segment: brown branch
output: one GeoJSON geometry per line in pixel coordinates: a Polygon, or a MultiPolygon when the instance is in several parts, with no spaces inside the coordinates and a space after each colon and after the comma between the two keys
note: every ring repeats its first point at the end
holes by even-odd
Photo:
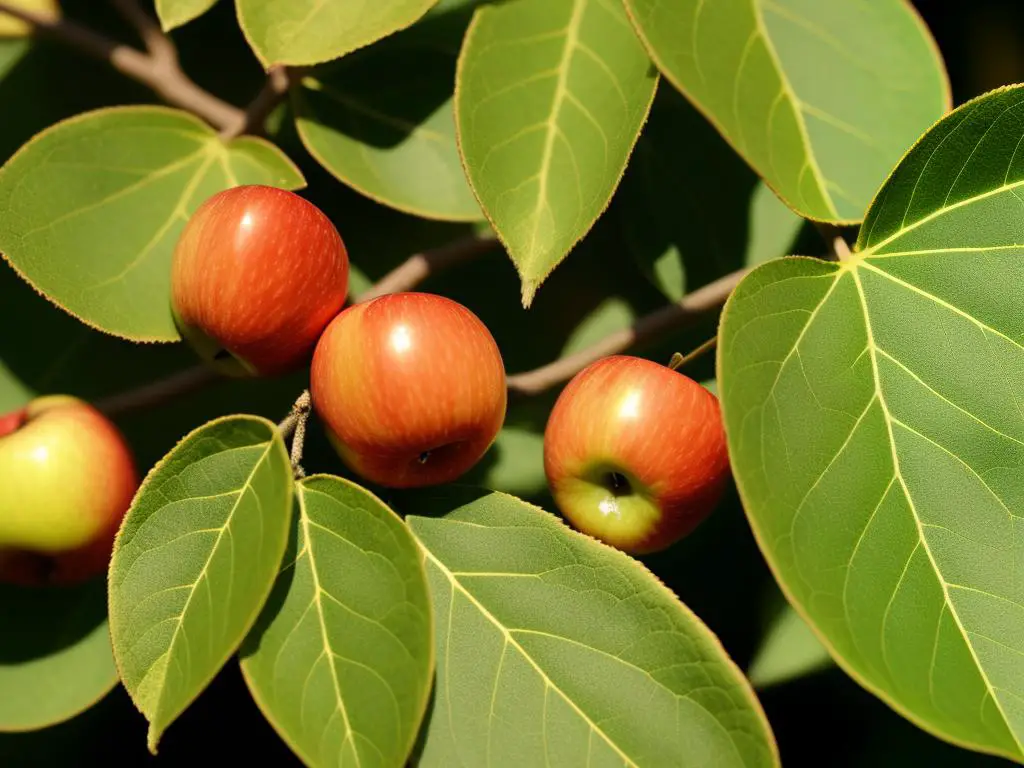
{"type": "MultiPolygon", "coordinates": [[[[157,50],[165,51],[155,55],[152,49],[155,39],[148,27],[145,32],[137,25],[151,53],[146,53],[108,38],[63,17],[55,20],[1,1],[0,11],[32,25],[37,32],[71,46],[82,52],[107,62],[118,71],[150,88],[169,104],[188,110],[221,130],[237,125],[244,119],[244,112],[201,88],[184,73],[178,64],[176,54],[170,54],[157,43],[157,50]]],[[[143,14],[142,9],[129,10],[131,3],[117,3],[125,14],[143,14]]]]}
{"type": "Polygon", "coordinates": [[[370,288],[356,298],[356,302],[361,303],[388,294],[409,291],[417,286],[433,274],[496,249],[499,245],[498,239],[491,237],[468,236],[454,241],[446,245],[414,255],[386,275],[370,288]]]}
{"type": "Polygon", "coordinates": [[[229,140],[248,133],[262,133],[265,121],[279,104],[286,98],[293,84],[302,70],[281,65],[274,65],[269,69],[263,86],[234,125],[225,127],[220,133],[222,140],[229,140]]]}
{"type": "Polygon", "coordinates": [[[178,66],[178,55],[176,47],[168,35],[164,33],[158,22],[141,8],[135,0],[111,0],[111,3],[125,19],[138,33],[150,55],[154,60],[165,62],[172,66],[178,66]]]}
{"type": "Polygon", "coordinates": [[[637,320],[631,327],[611,334],[586,349],[530,371],[509,376],[507,382],[510,393],[525,395],[537,394],[567,381],[588,365],[604,357],[621,353],[633,346],[645,343],[654,339],[668,331],[685,326],[704,316],[707,312],[720,308],[748,270],[741,270],[725,276],[688,294],[679,302],[660,309],[637,320]]]}
{"type": "Polygon", "coordinates": [[[109,416],[118,416],[165,402],[202,389],[211,384],[225,379],[213,369],[203,365],[197,365],[146,385],[95,401],[94,405],[99,410],[109,416]]]}

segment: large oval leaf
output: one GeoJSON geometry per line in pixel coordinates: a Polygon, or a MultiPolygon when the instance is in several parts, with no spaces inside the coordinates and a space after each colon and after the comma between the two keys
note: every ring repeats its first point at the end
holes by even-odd
{"type": "Polygon", "coordinates": [[[861,221],[872,196],[907,148],[949,108],[949,87],[937,47],[907,0],[715,0],[624,0],[628,11],[657,66],[715,125],[752,166],[792,208],[805,217],[836,222],[861,221]]]}
{"type": "Polygon", "coordinates": [[[305,184],[300,172],[276,147],[260,139],[244,137],[225,145],[208,126],[185,112],[157,107],[105,108],[64,121],[40,133],[17,152],[0,171],[0,250],[17,271],[46,297],[87,324],[105,332],[137,341],[173,341],[179,338],[170,310],[170,261],[176,239],[192,211],[210,195],[237,184],[259,183],[293,189],[305,184]]]}
{"type": "Polygon", "coordinates": [[[304,479],[296,488],[297,504],[292,545],[267,606],[242,649],[242,669],[256,702],[284,739],[309,766],[373,765],[401,767],[405,765],[426,706],[433,670],[432,622],[422,553],[403,522],[375,496],[345,479],[322,475],[304,479]]]}
{"type": "Polygon", "coordinates": [[[1024,426],[1019,389],[1024,367],[1024,307],[1018,293],[1024,277],[1024,224],[1021,193],[1024,183],[1024,88],[1014,86],[970,102],[943,120],[914,147],[879,193],[862,228],[858,252],[842,265],[790,258],[759,267],[736,290],[725,311],[720,345],[719,378],[732,460],[746,509],[766,556],[792,602],[824,636],[838,661],[856,678],[920,725],[943,737],[974,748],[1024,760],[1024,581],[1020,565],[1024,551],[1024,426]]]}
{"type": "Polygon", "coordinates": [[[538,286],[591,227],[613,194],[653,99],[657,78],[619,3],[613,0],[512,0],[479,8],[468,31],[460,57],[456,89],[456,122],[462,155],[473,190],[520,273],[524,306],[529,305],[538,286]]]}
{"type": "Polygon", "coordinates": [[[101,578],[81,585],[53,589],[0,587],[0,626],[6,628],[0,634],[0,732],[36,730],[67,720],[93,705],[116,685],[117,678],[108,631],[105,586],[101,578]]]}
{"type": "Polygon", "coordinates": [[[208,423],[188,435],[147,475],[118,534],[109,575],[110,624],[115,656],[123,683],[137,706],[149,721],[148,745],[154,753],[161,734],[204,688],[238,647],[258,615],[274,583],[287,542],[292,499],[292,472],[285,446],[274,424],[254,416],[231,416],[208,423]]]}
{"type": "Polygon", "coordinates": [[[338,179],[372,199],[417,216],[466,222],[484,217],[469,186],[457,151],[452,103],[457,41],[452,49],[425,36],[405,34],[337,62],[302,79],[302,87],[293,91],[297,130],[308,151],[338,179]]]}
{"type": "Polygon", "coordinates": [[[438,0],[330,0],[235,0],[240,24],[257,57],[266,67],[274,64],[309,65],[332,60],[407,27],[424,15],[438,0]]]}
{"type": "Polygon", "coordinates": [[[505,494],[457,490],[439,491],[429,502],[432,511],[449,511],[445,518],[410,517],[407,521],[427,553],[428,575],[435,612],[438,664],[434,706],[424,735],[421,766],[623,765],[632,766],[776,766],[777,756],[770,729],[747,682],[706,627],[640,564],[621,553],[567,528],[555,517],[505,494]]]}
{"type": "Polygon", "coordinates": [[[166,32],[183,25],[205,13],[215,5],[218,0],[156,0],[155,8],[162,27],[166,32]]]}

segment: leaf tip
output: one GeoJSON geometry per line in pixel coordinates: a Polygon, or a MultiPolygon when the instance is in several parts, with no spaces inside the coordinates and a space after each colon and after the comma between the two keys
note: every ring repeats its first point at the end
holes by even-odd
{"type": "Polygon", "coordinates": [[[151,755],[156,756],[158,752],[158,745],[162,732],[152,722],[149,726],[147,733],[147,749],[151,755]]]}
{"type": "Polygon", "coordinates": [[[521,293],[523,309],[529,309],[535,296],[536,291],[539,286],[538,281],[528,280],[523,280],[521,293]]]}

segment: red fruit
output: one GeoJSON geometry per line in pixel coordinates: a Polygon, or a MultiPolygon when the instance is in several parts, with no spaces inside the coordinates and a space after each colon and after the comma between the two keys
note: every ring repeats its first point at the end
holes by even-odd
{"type": "Polygon", "coordinates": [[[37,398],[25,408],[0,417],[0,581],[27,585],[76,583],[103,573],[107,567],[116,533],[140,482],[130,450],[118,429],[96,409],[81,400],[63,395],[37,398]]]}
{"type": "Polygon", "coordinates": [[[346,464],[369,481],[392,487],[424,486],[448,482],[463,474],[481,458],[496,436],[504,420],[507,398],[505,372],[499,350],[487,328],[472,312],[457,302],[432,294],[406,293],[385,296],[348,308],[328,326],[315,350],[311,373],[311,393],[315,409],[326,424],[331,439],[346,464]]]}
{"type": "Polygon", "coordinates": [[[545,468],[554,499],[567,519],[580,530],[625,551],[640,554],[664,549],[690,532],[717,505],[730,475],[725,435],[717,398],[690,378],[657,363],[629,356],[614,356],[600,360],[580,372],[561,393],[550,416],[544,438],[545,468]]]}
{"type": "Polygon", "coordinates": [[[318,208],[292,192],[265,186],[241,186],[218,193],[203,203],[190,219],[177,244],[172,265],[172,307],[180,332],[204,360],[230,375],[278,375],[306,363],[322,331],[344,305],[347,296],[349,264],[346,249],[335,227],[318,208]]]}

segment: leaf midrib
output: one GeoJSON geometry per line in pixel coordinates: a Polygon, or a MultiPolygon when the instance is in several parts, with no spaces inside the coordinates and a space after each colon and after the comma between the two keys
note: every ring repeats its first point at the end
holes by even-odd
{"type": "Polygon", "coordinates": [[[324,653],[327,657],[331,672],[332,685],[334,690],[337,709],[341,715],[346,729],[345,741],[350,743],[357,767],[362,765],[360,753],[355,741],[355,736],[342,695],[337,671],[335,655],[329,639],[321,598],[322,589],[313,551],[309,517],[306,506],[305,493],[307,489],[300,487],[295,491],[299,502],[300,520],[303,531],[305,555],[308,560],[313,586],[313,602],[316,607],[324,653]]]}
{"type": "Polygon", "coordinates": [[[573,8],[565,33],[565,42],[557,67],[558,73],[550,111],[550,117],[546,122],[545,139],[538,172],[538,186],[537,199],[532,216],[532,230],[530,248],[523,261],[521,271],[526,274],[528,264],[531,270],[535,267],[538,255],[536,247],[540,226],[540,217],[544,207],[550,204],[547,198],[547,189],[555,142],[559,129],[559,119],[562,107],[568,96],[568,79],[574,53],[578,45],[579,31],[587,4],[591,0],[572,0],[573,8]]]}
{"type": "Polygon", "coordinates": [[[1019,753],[1024,753],[1024,745],[1013,728],[1009,727],[1010,722],[985,668],[982,664],[949,594],[949,587],[936,560],[924,531],[924,526],[903,476],[893,430],[894,419],[890,412],[882,389],[877,357],[878,348],[875,341],[865,292],[856,267],[849,270],[854,280],[863,316],[872,366],[873,385],[886,425],[894,475],[898,480],[916,526],[919,543],[926,555],[943,594],[943,601],[958,630],[985,685],[988,694],[1002,718],[1007,731],[1017,746],[1019,753]]]}
{"type": "MultiPolygon", "coordinates": [[[[427,559],[437,567],[451,584],[453,589],[457,590],[478,609],[483,616],[498,629],[507,644],[515,648],[543,680],[546,686],[555,691],[578,715],[590,728],[592,732],[599,734],[612,750],[631,768],[640,768],[638,764],[623,751],[608,734],[603,731],[565,692],[550,679],[539,665],[514,638],[506,627],[455,578],[453,573],[416,537],[427,559]]],[[[455,608],[454,601],[449,608],[450,614],[454,613],[455,608]]]]}
{"type": "MultiPolygon", "coordinates": [[[[205,576],[214,555],[217,551],[225,531],[230,527],[233,518],[245,496],[245,492],[253,486],[253,479],[261,466],[270,455],[274,446],[274,442],[272,438],[267,442],[264,452],[254,464],[252,469],[244,482],[238,490],[238,496],[217,536],[212,545],[203,567],[193,583],[188,597],[179,615],[179,619],[165,653],[161,655],[171,659],[193,597],[198,590],[198,586],[205,576]]],[[[167,664],[164,669],[160,684],[160,694],[153,711],[150,727],[151,735],[155,726],[156,717],[160,713],[167,691],[166,684],[166,676],[167,664]]]]}

